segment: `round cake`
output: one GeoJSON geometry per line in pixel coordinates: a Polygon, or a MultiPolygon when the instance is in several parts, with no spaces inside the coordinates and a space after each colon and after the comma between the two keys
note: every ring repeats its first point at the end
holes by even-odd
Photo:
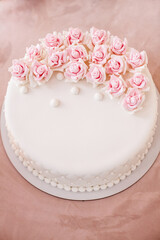
{"type": "Polygon", "coordinates": [[[5,113],[6,125],[11,145],[19,159],[33,174],[53,186],[74,192],[78,191],[82,192],[103,189],[110,187],[124,179],[140,164],[151,145],[156,127],[158,102],[154,83],[147,67],[147,56],[144,50],[140,52],[129,47],[126,39],[122,40],[106,31],[92,27],[89,32],[83,32],[77,28],[72,28],[62,33],[55,32],[47,34],[45,38],[40,40],[39,44],[27,48],[24,58],[14,60],[9,70],[12,76],[9,82],[5,100],[5,113]]]}

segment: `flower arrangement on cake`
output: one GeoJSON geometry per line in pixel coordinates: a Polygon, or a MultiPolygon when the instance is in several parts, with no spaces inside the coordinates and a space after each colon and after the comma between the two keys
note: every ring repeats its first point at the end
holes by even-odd
{"type": "Polygon", "coordinates": [[[32,88],[47,82],[51,77],[53,72],[58,71],[63,72],[66,81],[75,82],[85,79],[95,87],[103,85],[102,91],[107,94],[112,98],[120,98],[123,106],[126,110],[132,113],[140,109],[145,99],[145,92],[149,90],[148,83],[148,79],[141,71],[147,64],[147,56],[145,51],[140,52],[133,48],[129,48],[126,39],[122,40],[119,37],[111,35],[110,32],[92,27],[89,32],[82,32],[82,30],[78,28],[69,28],[69,30],[62,33],[52,32],[54,33],[49,33],[35,46],[33,45],[26,49],[25,57],[18,60],[13,60],[13,64],[9,69],[16,84],[21,86],[24,85],[30,88],[32,88]],[[132,74],[132,76],[128,78],[128,73],[132,74]]]}

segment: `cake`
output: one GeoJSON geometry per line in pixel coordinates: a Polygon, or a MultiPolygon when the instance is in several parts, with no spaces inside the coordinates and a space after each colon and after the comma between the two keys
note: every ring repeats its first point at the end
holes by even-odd
{"type": "Polygon", "coordinates": [[[40,179],[53,186],[68,191],[78,192],[102,190],[117,184],[131,174],[141,163],[151,146],[156,129],[158,103],[155,86],[147,66],[147,55],[145,51],[139,51],[128,46],[128,42],[110,34],[109,32],[92,27],[89,32],[83,32],[78,28],[71,28],[67,31],[60,33],[55,32],[47,34],[37,45],[27,48],[23,58],[14,60],[10,68],[11,78],[8,84],[4,107],[6,126],[11,146],[18,158],[27,169],[40,179]]]}

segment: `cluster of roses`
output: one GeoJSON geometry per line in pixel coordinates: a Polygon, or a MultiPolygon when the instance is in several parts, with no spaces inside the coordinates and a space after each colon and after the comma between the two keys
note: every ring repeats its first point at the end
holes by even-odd
{"type": "Polygon", "coordinates": [[[89,32],[83,33],[79,28],[70,28],[68,32],[47,34],[45,38],[41,39],[41,43],[26,49],[26,53],[24,58],[19,60],[13,60],[13,64],[9,69],[14,79],[21,85],[29,84],[31,88],[48,81],[54,71],[63,71],[66,79],[73,82],[76,82],[84,78],[95,86],[102,84],[106,85],[103,92],[107,92],[111,97],[119,97],[123,95],[123,105],[127,110],[132,112],[139,109],[144,99],[144,91],[148,90],[148,80],[144,74],[134,70],[147,64],[147,57],[145,51],[139,52],[132,48],[128,48],[126,39],[122,40],[115,36],[111,36],[109,32],[92,27],[89,32]],[[126,80],[122,77],[127,71],[133,72],[132,77],[126,80]]]}

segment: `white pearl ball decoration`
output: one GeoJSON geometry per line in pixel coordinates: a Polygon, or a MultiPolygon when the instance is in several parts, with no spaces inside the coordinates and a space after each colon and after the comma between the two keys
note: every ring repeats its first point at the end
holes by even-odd
{"type": "Polygon", "coordinates": [[[51,107],[55,107],[54,108],[59,106],[60,105],[60,101],[57,99],[53,98],[52,100],[51,98],[50,105],[51,107]]]}
{"type": "Polygon", "coordinates": [[[28,93],[28,87],[24,86],[22,86],[20,87],[20,91],[23,95],[24,94],[28,93]]]}
{"type": "Polygon", "coordinates": [[[62,73],[57,73],[56,77],[58,81],[59,79],[60,81],[64,79],[64,74],[62,73]]]}
{"type": "Polygon", "coordinates": [[[98,93],[95,93],[94,97],[96,101],[102,101],[104,96],[102,93],[96,92],[98,93]]]}
{"type": "Polygon", "coordinates": [[[80,91],[81,90],[77,87],[75,86],[70,89],[72,90],[70,90],[73,95],[78,95],[80,91]]]}

